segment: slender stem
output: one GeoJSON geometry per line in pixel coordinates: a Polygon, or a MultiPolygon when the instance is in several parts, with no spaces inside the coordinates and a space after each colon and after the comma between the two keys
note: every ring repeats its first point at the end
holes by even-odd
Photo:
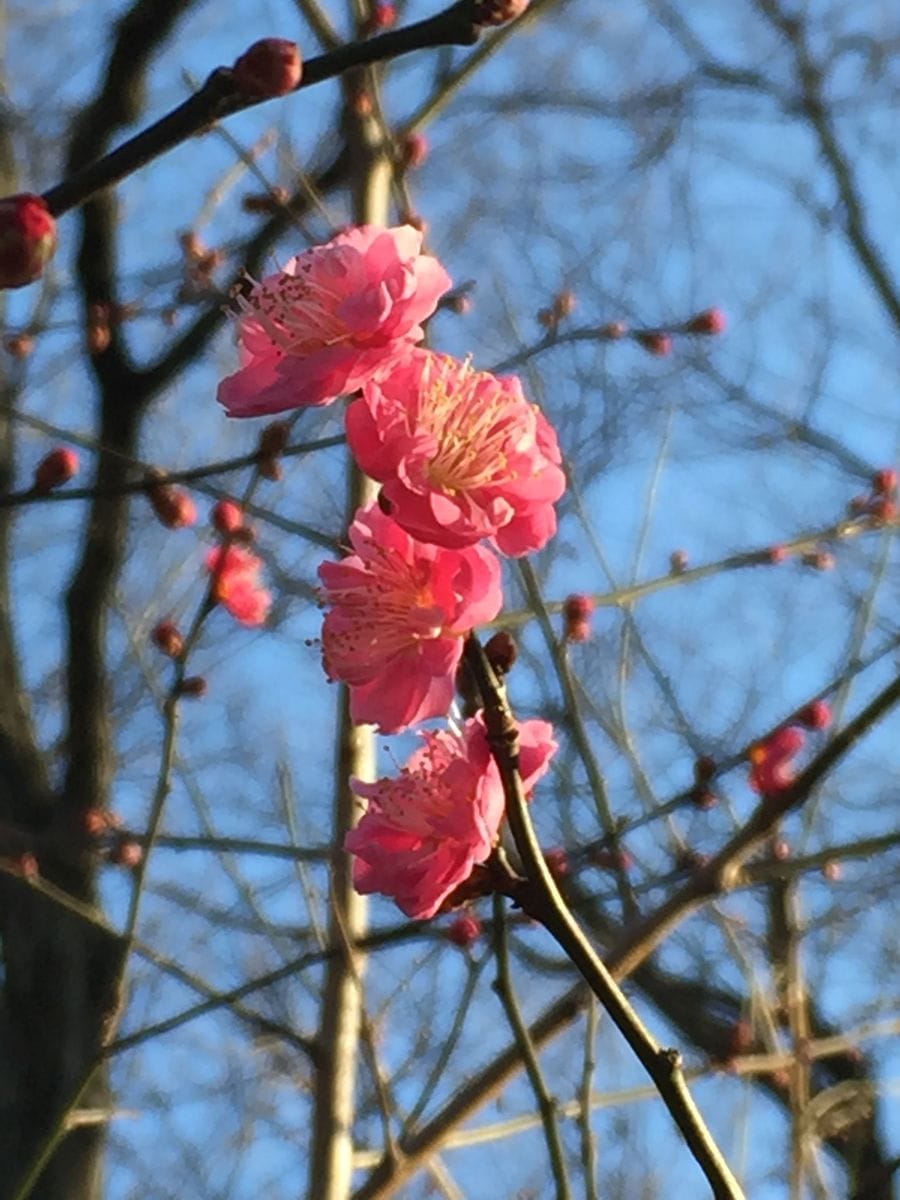
{"type": "MultiPolygon", "coordinates": [[[[57,217],[82,204],[93,195],[119,182],[221,119],[264,102],[267,98],[251,98],[239,91],[230,68],[220,67],[214,70],[199,90],[161,119],[94,163],[86,165],[74,175],[44,193],[43,198],[51,212],[57,217]]],[[[306,62],[296,91],[330,79],[352,69],[387,60],[422,49],[446,45],[470,45],[478,40],[478,30],[471,18],[472,0],[461,0],[433,17],[370,39],[342,46],[306,62]]]]}
{"type": "Polygon", "coordinates": [[[481,689],[488,740],[503,782],[509,825],[530,885],[519,899],[558,941],[577,967],[653,1081],[688,1146],[710,1184],[717,1200],[744,1200],[744,1194],[713,1139],[687,1087],[678,1050],[662,1048],[650,1034],[572,916],[545,863],[531,820],[518,767],[518,731],[504,694],[476,638],[467,639],[465,657],[481,689]]]}
{"type": "Polygon", "coordinates": [[[511,978],[504,898],[496,892],[493,899],[494,925],[494,941],[497,969],[497,975],[494,987],[500,999],[520,1051],[527,1075],[537,1102],[555,1183],[557,1200],[571,1200],[571,1192],[557,1117],[557,1106],[546,1085],[529,1031],[518,1004],[511,978]]]}

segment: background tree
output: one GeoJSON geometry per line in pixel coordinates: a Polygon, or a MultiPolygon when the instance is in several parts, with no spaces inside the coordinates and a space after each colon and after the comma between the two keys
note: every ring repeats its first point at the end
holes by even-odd
{"type": "MultiPolygon", "coordinates": [[[[261,425],[227,421],[213,399],[218,381],[235,368],[232,289],[349,222],[422,219],[456,286],[428,328],[432,345],[519,375],[558,429],[569,476],[559,535],[541,555],[507,570],[504,626],[519,644],[508,692],[517,715],[553,720],[562,747],[531,807],[564,894],[657,1038],[682,1049],[700,1110],[749,1195],[892,1197],[898,1163],[896,880],[896,517],[888,472],[896,461],[897,257],[892,242],[899,21],[891,6],[826,3],[806,9],[745,0],[721,12],[658,0],[621,7],[584,0],[533,0],[527,15],[469,45],[439,44],[371,67],[347,50],[332,81],[222,119],[60,217],[60,251],[38,285],[5,294],[0,495],[0,938],[0,1196],[250,1196],[676,1196],[700,1194],[703,1180],[641,1070],[550,937],[504,904],[476,903],[480,934],[452,917],[410,924],[387,902],[354,900],[339,845],[350,814],[346,778],[374,748],[349,728],[320,668],[316,567],[342,544],[350,507],[339,408],[305,411],[278,463],[259,441],[261,425]],[[242,630],[221,606],[205,606],[211,505],[225,495],[244,499],[275,602],[264,632],[242,630]],[[792,811],[763,820],[748,782],[750,750],[819,696],[831,705],[833,726],[809,732],[792,811]],[[31,492],[35,466],[60,443],[80,453],[79,478],[45,495],[31,492]],[[565,640],[562,610],[570,593],[593,598],[592,636],[565,640]],[[186,491],[161,524],[146,485],[149,466],[186,491]],[[150,636],[166,620],[188,637],[188,659],[173,666],[150,636]],[[199,523],[173,530],[194,501],[199,523]]],[[[196,90],[266,33],[298,41],[307,60],[432,15],[434,7],[274,1],[248,21],[240,5],[144,0],[75,8],[5,6],[4,194],[42,190],[68,209],[84,169],[196,90]]],[[[377,738],[373,768],[392,774],[413,740],[377,738]]]]}

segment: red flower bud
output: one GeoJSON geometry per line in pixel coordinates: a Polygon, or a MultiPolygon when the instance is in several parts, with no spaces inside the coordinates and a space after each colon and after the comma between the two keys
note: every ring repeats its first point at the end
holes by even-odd
{"type": "Polygon", "coordinates": [[[242,508],[234,500],[226,499],[217,502],[212,511],[211,518],[214,528],[223,535],[230,535],[243,528],[244,516],[242,508]]]}
{"type": "Polygon", "coordinates": [[[479,26],[485,27],[501,25],[521,16],[528,8],[530,0],[476,0],[473,17],[474,23],[479,26]]]}
{"type": "Polygon", "coordinates": [[[160,522],[167,528],[176,529],[188,527],[196,523],[197,519],[196,505],[188,493],[181,489],[171,486],[156,486],[149,489],[148,496],[151,504],[160,522]]]}
{"type": "Polygon", "coordinates": [[[15,334],[7,338],[5,342],[5,350],[14,358],[22,360],[28,357],[33,353],[35,346],[35,338],[28,334],[15,334]]]}
{"type": "Polygon", "coordinates": [[[79,472],[79,457],[75,451],[67,448],[56,448],[47,455],[36,467],[34,476],[33,487],[36,492],[45,493],[68,482],[79,472]]]}
{"type": "Polygon", "coordinates": [[[626,322],[620,320],[616,320],[606,323],[598,328],[598,332],[602,337],[611,340],[619,340],[626,336],[629,331],[629,327],[626,322]]]}
{"type": "Polygon", "coordinates": [[[896,470],[888,468],[884,468],[875,472],[872,478],[872,487],[874,492],[880,495],[891,496],[897,491],[898,481],[898,475],[896,470]]]}
{"type": "Polygon", "coordinates": [[[898,507],[896,501],[885,495],[881,495],[872,500],[869,510],[873,521],[877,524],[885,524],[893,522],[898,516],[898,507]]]}
{"type": "Polygon", "coordinates": [[[833,569],[837,563],[834,556],[831,552],[824,550],[815,550],[804,554],[802,560],[804,564],[817,570],[824,571],[833,569]]]}
{"type": "Polygon", "coordinates": [[[397,17],[396,6],[392,3],[380,0],[374,4],[365,28],[366,33],[370,35],[392,27],[396,23],[397,17]]]}
{"type": "Polygon", "coordinates": [[[123,837],[113,845],[109,852],[109,862],[132,870],[140,864],[144,856],[143,849],[139,843],[123,837]]]}
{"type": "Polygon", "coordinates": [[[55,250],[57,242],[56,224],[42,196],[25,193],[0,200],[0,288],[15,288],[27,285],[39,277],[55,250]]]}
{"type": "Polygon", "coordinates": [[[417,132],[406,134],[402,146],[402,158],[404,166],[408,169],[416,169],[423,165],[429,156],[430,148],[428,140],[424,134],[417,132]]]}
{"type": "Polygon", "coordinates": [[[786,560],[789,556],[786,548],[780,544],[776,544],[771,547],[765,552],[767,560],[771,564],[776,565],[786,560]]]}
{"type": "Polygon", "coordinates": [[[161,652],[171,658],[176,659],[180,657],[184,648],[183,638],[177,626],[172,621],[162,621],[156,625],[151,635],[152,641],[161,652]]]}
{"type": "Polygon", "coordinates": [[[696,808],[702,811],[708,811],[716,807],[719,802],[718,796],[712,791],[706,788],[698,787],[691,794],[691,798],[692,802],[696,808]]]}
{"type": "Polygon", "coordinates": [[[697,314],[686,323],[685,332],[696,334],[711,335],[721,334],[727,328],[727,320],[725,314],[719,308],[710,308],[697,314]]]}
{"type": "Polygon", "coordinates": [[[236,60],[233,67],[234,82],[238,90],[245,95],[256,98],[270,98],[286,94],[296,89],[302,77],[302,60],[298,46],[292,41],[276,38],[265,38],[255,43],[236,60]]]}
{"type": "Polygon", "coordinates": [[[566,852],[563,848],[551,848],[544,852],[544,861],[552,877],[558,882],[567,877],[570,873],[570,866],[566,852]]]}
{"type": "Polygon", "coordinates": [[[563,633],[565,640],[575,642],[582,642],[589,639],[591,632],[591,618],[596,607],[590,596],[583,594],[572,594],[565,601],[563,607],[564,628],[563,633]]]}
{"type": "Polygon", "coordinates": [[[816,700],[803,707],[797,714],[798,723],[810,729],[822,730],[831,725],[832,717],[830,706],[823,700],[816,700]]]}
{"type": "Polygon", "coordinates": [[[180,685],[178,694],[184,697],[195,698],[201,698],[207,693],[208,687],[206,680],[202,677],[198,676],[192,676],[184,679],[180,685]]]}
{"type": "Polygon", "coordinates": [[[673,346],[672,337],[666,333],[654,331],[635,332],[635,340],[646,350],[655,356],[666,357],[672,352],[673,346]]]}
{"type": "Polygon", "coordinates": [[[475,942],[482,933],[482,926],[477,917],[468,913],[461,913],[453,921],[447,929],[446,936],[453,944],[462,948],[467,948],[475,942]]]}

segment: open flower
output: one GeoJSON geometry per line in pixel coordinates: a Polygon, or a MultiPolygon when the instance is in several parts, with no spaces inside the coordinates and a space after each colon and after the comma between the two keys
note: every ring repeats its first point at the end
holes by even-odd
{"type": "Polygon", "coordinates": [[[329,403],[339,395],[353,392],[424,336],[420,323],[434,312],[439,299],[451,286],[450,278],[435,258],[421,254],[422,235],[410,226],[390,228],[359,226],[338,235],[324,246],[313,248],[289,260],[283,269],[256,283],[248,295],[238,297],[243,368],[219,383],[218,398],[230,417],[251,417],[329,403]]]}
{"type": "Polygon", "coordinates": [[[260,585],[259,576],[263,562],[249,551],[237,545],[223,545],[211,550],[206,557],[206,565],[212,577],[213,598],[243,625],[256,626],[263,624],[271,607],[271,594],[260,585]]]}
{"type": "Polygon", "coordinates": [[[494,555],[482,546],[453,551],[415,541],[376,505],[359,510],[349,532],[353,553],[341,561],[321,564],[322,600],[331,607],[323,626],[323,659],[328,678],[349,684],[352,720],[377,724],[384,733],[395,732],[429,717],[446,715],[454,694],[454,677],[462,652],[464,636],[475,626],[494,618],[502,605],[500,565],[494,555]]]}
{"type": "Polygon", "coordinates": [[[556,530],[553,504],[566,489],[555,432],[539,410],[525,399],[518,379],[481,372],[449,356],[415,349],[387,375],[365,385],[362,398],[352,403],[346,416],[349,446],[361,468],[381,484],[393,518],[417,539],[459,548],[491,536],[502,553],[519,556],[542,548],[556,530]]]}
{"type": "Polygon", "coordinates": [[[750,785],[753,790],[764,795],[773,795],[788,788],[794,781],[793,759],[802,748],[806,739],[803,730],[795,726],[787,726],[778,730],[765,740],[752,747],[748,755],[751,763],[750,785]]]}
{"type": "MultiPolygon", "coordinates": [[[[370,802],[366,814],[345,839],[345,848],[356,856],[353,868],[354,887],[363,894],[379,893],[392,897],[405,915],[420,920],[434,916],[447,896],[469,877],[475,864],[485,863],[493,850],[506,807],[501,779],[487,742],[481,716],[466,721],[461,732],[423,732],[424,746],[414,752],[397,778],[384,778],[372,784],[353,780],[353,791],[370,802]]],[[[549,723],[532,719],[519,725],[520,754],[519,767],[524,788],[529,791],[546,771],[556,748],[549,723]]]]}

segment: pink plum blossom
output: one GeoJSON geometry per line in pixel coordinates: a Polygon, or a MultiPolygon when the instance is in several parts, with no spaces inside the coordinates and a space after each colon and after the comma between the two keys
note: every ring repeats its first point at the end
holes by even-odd
{"type": "Polygon", "coordinates": [[[409,225],[392,228],[361,226],[342,232],[324,246],[313,248],[289,260],[283,269],[254,284],[250,293],[236,299],[241,310],[239,339],[244,366],[219,384],[218,398],[230,417],[252,417],[329,403],[338,396],[355,391],[424,336],[420,323],[435,311],[439,298],[451,287],[451,279],[435,258],[421,254],[422,235],[409,225]]]}
{"type": "Polygon", "coordinates": [[[212,594],[215,601],[220,604],[241,623],[250,626],[263,625],[271,606],[271,594],[260,585],[259,576],[263,563],[259,558],[244,548],[234,544],[219,546],[209,552],[206,558],[206,566],[212,577],[212,594]]]}
{"type": "MultiPolygon", "coordinates": [[[[412,755],[397,778],[384,778],[372,784],[353,780],[354,791],[370,803],[358,826],[347,835],[344,847],[356,856],[353,868],[354,887],[363,894],[379,893],[392,897],[405,915],[417,919],[433,918],[452,891],[469,877],[474,866],[485,862],[493,850],[505,812],[505,800],[500,775],[489,748],[481,716],[467,720],[461,731],[426,732],[420,735],[425,744],[412,755]]],[[[556,748],[551,724],[531,719],[519,725],[520,752],[519,767],[525,789],[530,791],[547,769],[556,748]]]]}
{"type": "Polygon", "coordinates": [[[803,730],[795,726],[787,726],[778,730],[765,740],[754,746],[749,753],[751,765],[750,784],[753,790],[764,795],[773,795],[788,788],[794,780],[793,759],[802,748],[806,739],[803,730]]]}
{"type": "Polygon", "coordinates": [[[478,371],[452,357],[414,349],[388,375],[369,381],[346,415],[349,446],[361,468],[383,485],[383,495],[395,520],[417,539],[457,548],[491,537],[502,552],[517,557],[542,548],[556,530],[553,504],[566,489],[555,432],[538,409],[526,400],[518,379],[478,371]]]}
{"type": "Polygon", "coordinates": [[[324,562],[319,569],[323,601],[331,606],[323,626],[323,660],[328,677],[348,683],[353,721],[377,724],[384,733],[396,732],[429,717],[446,715],[453,698],[455,673],[461,657],[464,637],[474,626],[493,619],[502,606],[501,574],[498,559],[483,546],[455,551],[415,541],[376,505],[359,510],[349,532],[353,553],[339,562],[324,562]]]}

